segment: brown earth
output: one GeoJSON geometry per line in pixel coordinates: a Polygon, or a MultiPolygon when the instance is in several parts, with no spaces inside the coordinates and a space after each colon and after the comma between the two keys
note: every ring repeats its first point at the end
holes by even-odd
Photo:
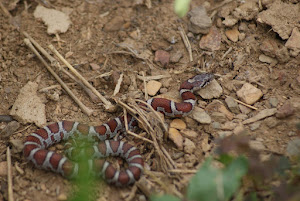
{"type": "MultiPolygon", "coordinates": [[[[245,33],[246,38],[235,42],[230,41],[225,35],[225,30],[230,29],[217,22],[221,18],[215,15],[213,23],[221,31],[222,41],[220,49],[213,52],[204,52],[199,47],[199,41],[202,36],[196,34],[189,38],[192,47],[194,62],[189,62],[189,56],[178,32],[178,27],[182,26],[187,34],[188,18],[179,19],[174,12],[172,0],[162,1],[153,0],[150,8],[141,1],[121,1],[98,0],[93,1],[51,0],[54,9],[61,10],[66,7],[72,10],[70,16],[72,24],[66,33],[59,34],[60,42],[56,36],[47,34],[44,23],[34,18],[33,13],[37,5],[36,1],[20,1],[10,9],[13,20],[0,11],[0,114],[8,115],[22,87],[29,81],[37,82],[40,89],[58,84],[55,80],[23,42],[24,36],[19,32],[26,31],[45,48],[50,44],[54,45],[67,59],[103,95],[110,100],[113,93],[116,79],[112,76],[95,78],[95,76],[113,71],[115,76],[124,73],[124,79],[121,89],[117,96],[123,99],[127,97],[129,90],[142,92],[144,86],[142,80],[136,79],[138,88],[131,90],[132,78],[143,71],[147,75],[170,74],[172,79],[165,78],[159,81],[163,83],[163,87],[170,91],[177,90],[181,82],[200,71],[206,71],[220,75],[219,80],[224,90],[223,95],[217,99],[224,103],[227,94],[237,99],[236,91],[242,86],[242,81],[249,82],[263,91],[263,97],[253,105],[260,111],[266,108],[270,108],[270,98],[276,98],[279,102],[277,108],[281,107],[287,101],[300,101],[300,56],[294,57],[282,54],[276,57],[284,58],[274,65],[260,62],[258,58],[262,53],[260,46],[267,39],[274,40],[277,45],[282,46],[286,43],[267,25],[258,23],[253,19],[248,21],[240,20],[236,26],[245,33]],[[154,54],[157,49],[166,50],[171,56],[179,51],[184,55],[179,62],[162,65],[154,60],[154,54]],[[133,47],[146,55],[151,54],[147,59],[140,59],[135,56],[128,54],[128,49],[122,49],[118,44],[124,41],[133,44],[133,47]],[[174,36],[177,42],[173,44],[167,40],[174,36]],[[232,50],[223,58],[224,54],[231,46],[232,50]],[[232,80],[238,81],[233,84],[232,80]]],[[[62,196],[70,194],[72,186],[69,181],[54,173],[36,169],[23,158],[22,153],[12,142],[16,139],[21,140],[38,128],[33,124],[22,124],[19,129],[9,136],[0,140],[0,161],[6,161],[6,146],[12,147],[13,187],[15,200],[64,200],[62,196]]],[[[106,112],[101,103],[94,103],[86,96],[85,92],[63,73],[56,70],[65,82],[70,84],[71,89],[75,94],[85,105],[94,110],[91,116],[85,115],[69,96],[59,87],[55,87],[51,93],[59,93],[59,98],[56,102],[43,93],[39,93],[46,106],[46,118],[48,123],[67,119],[97,125],[105,122],[109,119],[122,114],[122,110],[112,113],[106,112]]],[[[290,116],[281,118],[270,117],[260,121],[258,128],[251,130],[251,125],[244,126],[252,140],[261,141],[267,151],[285,155],[288,142],[296,138],[296,123],[300,121],[300,114],[296,112],[290,116]]],[[[201,133],[191,141],[198,147],[195,153],[175,158],[176,153],[181,153],[169,139],[165,141],[167,150],[182,169],[195,169],[212,150],[214,146],[214,140],[219,137],[218,130],[210,124],[202,125],[190,118],[184,118],[188,129],[201,133]]],[[[96,188],[98,200],[123,200],[128,197],[131,191],[134,195],[133,200],[144,200],[145,196],[142,190],[129,187],[121,189],[98,182],[96,188]]],[[[191,175],[161,176],[162,180],[182,193],[191,175]]],[[[155,154],[149,158],[150,150],[140,148],[144,157],[148,157],[147,165],[150,170],[156,172],[162,171],[155,164],[155,154]]],[[[0,200],[7,200],[7,179],[5,174],[0,177],[0,200]]],[[[192,1],[191,8],[202,5],[202,1],[192,1]]],[[[254,116],[258,112],[253,110],[247,113],[247,117],[254,116]]],[[[0,131],[6,127],[8,123],[2,122],[0,126],[0,131]]],[[[220,2],[212,1],[210,7],[215,7],[220,2]]],[[[138,93],[138,98],[144,100],[143,93],[138,93]]],[[[143,141],[133,140],[139,144],[145,143],[143,141]]],[[[197,104],[205,108],[202,101],[197,104]]],[[[164,191],[160,185],[156,183],[157,187],[164,191]]],[[[167,119],[168,125],[171,120],[167,119]]]]}

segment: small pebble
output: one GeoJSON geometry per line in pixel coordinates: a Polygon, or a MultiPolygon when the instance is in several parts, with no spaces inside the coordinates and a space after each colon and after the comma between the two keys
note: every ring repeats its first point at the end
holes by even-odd
{"type": "Polygon", "coordinates": [[[184,146],[184,152],[190,154],[194,153],[194,152],[196,148],[195,144],[190,139],[186,138],[185,137],[184,146]]]}
{"type": "Polygon", "coordinates": [[[169,64],[170,58],[170,54],[167,52],[163,50],[158,50],[155,52],[155,56],[154,61],[159,62],[161,63],[163,67],[165,67],[169,64]]]}
{"type": "Polygon", "coordinates": [[[201,38],[199,45],[200,48],[206,50],[211,51],[215,51],[220,49],[221,45],[221,34],[219,30],[215,27],[211,27],[209,33],[201,38]]]}
{"type": "Polygon", "coordinates": [[[170,62],[172,63],[176,63],[180,61],[179,60],[183,57],[183,53],[180,51],[175,52],[177,53],[171,54],[170,58],[170,62]]]}
{"type": "Polygon", "coordinates": [[[253,149],[260,151],[262,151],[266,149],[266,148],[261,141],[253,140],[252,139],[249,143],[249,146],[253,149]]]}
{"type": "Polygon", "coordinates": [[[233,97],[229,96],[225,99],[225,101],[226,103],[229,109],[229,110],[235,114],[239,114],[240,112],[240,108],[239,110],[238,104],[234,99],[233,97]]]}
{"type": "Polygon", "coordinates": [[[68,199],[66,195],[62,193],[63,194],[59,194],[57,198],[59,201],[64,201],[68,199]]]}
{"type": "Polygon", "coordinates": [[[147,92],[150,96],[152,96],[156,95],[157,91],[158,92],[162,85],[163,84],[159,82],[154,80],[151,80],[146,84],[147,92]]]}
{"type": "Polygon", "coordinates": [[[221,128],[221,124],[218,122],[213,122],[212,125],[213,128],[216,129],[220,129],[221,128]]]}
{"type": "Polygon", "coordinates": [[[220,137],[220,138],[224,138],[229,136],[233,134],[233,132],[231,131],[219,131],[218,134],[220,137]]]}
{"type": "Polygon", "coordinates": [[[277,98],[273,97],[272,96],[269,100],[269,102],[272,108],[276,108],[279,102],[279,100],[277,98]]]}
{"type": "Polygon", "coordinates": [[[192,32],[196,34],[200,34],[199,33],[203,34],[207,34],[209,31],[209,29],[212,25],[212,21],[210,17],[208,16],[205,8],[201,6],[196,7],[187,13],[190,21],[188,29],[192,32]]]}
{"type": "Polygon", "coordinates": [[[210,116],[202,109],[198,107],[195,107],[191,114],[191,117],[195,120],[202,124],[210,124],[211,122],[212,121],[210,116]]]}
{"type": "Polygon", "coordinates": [[[245,83],[240,90],[237,91],[237,96],[244,102],[250,105],[251,105],[258,101],[263,95],[262,91],[251,84],[247,83],[245,83]]]}
{"type": "Polygon", "coordinates": [[[213,80],[205,87],[197,91],[196,90],[196,94],[200,95],[203,99],[209,99],[218,98],[222,95],[223,91],[223,90],[220,84],[214,79],[215,80],[213,80]]]}
{"type": "Polygon", "coordinates": [[[233,133],[236,135],[244,133],[245,129],[245,127],[241,124],[242,125],[238,125],[238,126],[234,128],[233,133]]]}
{"type": "Polygon", "coordinates": [[[169,128],[169,139],[171,139],[175,144],[179,150],[183,150],[183,138],[179,131],[177,129],[173,128],[169,128]]]}
{"type": "Polygon", "coordinates": [[[271,57],[267,56],[263,54],[262,53],[259,57],[259,61],[261,61],[261,62],[270,64],[277,63],[277,60],[271,57]]]}
{"type": "Polygon", "coordinates": [[[234,42],[237,42],[239,38],[239,34],[240,34],[237,28],[233,28],[235,29],[227,30],[225,31],[225,35],[226,35],[228,39],[234,42]]]}
{"type": "Polygon", "coordinates": [[[253,131],[259,128],[261,123],[262,122],[255,122],[250,125],[250,130],[253,131]]]}
{"type": "Polygon", "coordinates": [[[278,118],[285,118],[294,114],[295,110],[293,106],[290,102],[286,101],[278,110],[276,116],[278,118]]]}
{"type": "Polygon", "coordinates": [[[185,129],[180,131],[185,137],[196,138],[198,135],[199,134],[195,131],[189,129],[185,129]]]}
{"type": "Polygon", "coordinates": [[[227,120],[226,115],[223,113],[217,112],[213,112],[209,115],[211,115],[211,119],[217,122],[221,123],[225,123],[227,120]]]}
{"type": "Polygon", "coordinates": [[[172,120],[172,122],[170,124],[171,129],[172,128],[177,128],[175,129],[182,130],[187,128],[185,127],[187,127],[185,122],[183,120],[179,119],[176,119],[172,120]]]}

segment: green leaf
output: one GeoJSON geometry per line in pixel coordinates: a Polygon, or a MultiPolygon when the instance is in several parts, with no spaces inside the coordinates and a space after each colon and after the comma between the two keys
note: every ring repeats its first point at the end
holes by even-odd
{"type": "Polygon", "coordinates": [[[192,0],[175,0],[174,5],[174,10],[176,14],[180,17],[184,17],[188,11],[189,9],[190,1],[192,0]]]}
{"type": "Polygon", "coordinates": [[[226,154],[222,154],[222,156],[221,154],[218,160],[219,161],[225,165],[227,166],[235,159],[230,155],[226,154]]]}
{"type": "Polygon", "coordinates": [[[217,194],[216,181],[216,177],[219,171],[213,167],[211,165],[211,159],[207,160],[206,160],[202,166],[196,174],[190,181],[189,186],[187,192],[187,197],[189,200],[193,200],[198,201],[196,200],[207,201],[217,201],[217,194]]]}
{"type": "Polygon", "coordinates": [[[180,199],[174,196],[170,195],[165,195],[161,196],[151,196],[150,200],[153,201],[180,201],[180,199]]]}
{"type": "Polygon", "coordinates": [[[222,178],[223,184],[224,194],[224,199],[227,200],[236,192],[239,187],[241,182],[241,178],[247,173],[248,167],[248,162],[246,158],[241,156],[234,160],[224,169],[223,170],[223,180],[222,178]]]}

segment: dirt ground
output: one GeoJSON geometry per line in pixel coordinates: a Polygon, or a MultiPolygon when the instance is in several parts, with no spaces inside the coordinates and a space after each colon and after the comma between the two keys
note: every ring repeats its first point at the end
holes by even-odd
{"type": "MultiPolygon", "coordinates": [[[[262,62],[260,56],[264,53],[261,46],[265,40],[273,40],[280,50],[287,42],[275,32],[275,25],[257,22],[257,14],[269,7],[264,5],[249,19],[239,19],[235,25],[226,27],[222,22],[225,18],[219,13],[224,6],[221,1],[210,1],[205,3],[209,16],[215,11],[212,24],[218,29],[221,35],[221,46],[214,51],[200,49],[199,43],[204,34],[191,33],[188,29],[189,18],[185,17],[181,19],[174,13],[172,0],[161,1],[157,0],[148,1],[98,0],[81,1],[67,0],[49,0],[52,8],[68,12],[72,24],[67,31],[56,36],[47,34],[47,27],[42,21],[35,18],[33,13],[38,5],[37,1],[15,1],[8,9],[13,18],[11,19],[1,11],[0,16],[0,115],[9,115],[21,88],[30,81],[38,84],[38,89],[54,86],[48,93],[38,92],[46,107],[46,117],[47,123],[65,120],[69,120],[99,125],[123,113],[120,107],[116,112],[110,113],[105,110],[101,101],[94,103],[78,85],[64,74],[54,69],[82,102],[94,111],[91,116],[85,115],[78,106],[57,83],[53,77],[25,44],[21,32],[26,31],[45,49],[52,43],[64,57],[105,97],[113,102],[112,95],[119,76],[122,72],[124,76],[120,91],[115,97],[125,100],[135,94],[135,98],[144,100],[144,84],[136,75],[164,75],[172,77],[159,80],[164,85],[159,94],[177,91],[180,83],[198,72],[206,71],[217,74],[217,80],[223,88],[223,94],[216,99],[225,104],[225,98],[229,96],[239,99],[236,93],[245,82],[250,83],[262,91],[263,96],[253,104],[257,111],[244,106],[232,119],[219,120],[207,111],[212,116],[212,123],[202,125],[190,117],[183,118],[189,130],[197,131],[198,135],[190,140],[197,147],[195,153],[185,153],[185,147],[182,151],[169,139],[164,139],[166,149],[181,169],[196,169],[207,156],[211,155],[217,139],[222,135],[235,134],[234,127],[244,120],[256,115],[260,111],[269,108],[280,108],[289,101],[293,103],[300,101],[300,56],[286,48],[270,56],[271,62],[262,62]],[[182,59],[162,65],[163,61],[156,61],[154,53],[158,50],[165,50],[169,55],[182,54],[182,59]],[[189,61],[189,55],[179,33],[178,27],[182,27],[189,39],[192,50],[193,62],[189,61]],[[234,43],[224,32],[236,28],[244,34],[234,43]],[[143,55],[139,58],[127,49],[120,46],[122,42],[128,44],[143,55]],[[112,71],[114,74],[104,77],[95,77],[112,71]],[[238,123],[233,127],[225,128],[221,125],[230,125],[230,123],[238,123]],[[58,98],[54,99],[51,95],[56,94],[58,98]],[[133,77],[137,85],[132,84],[133,77]],[[220,122],[221,128],[217,124],[213,122],[220,122]],[[242,115],[246,115],[244,119],[240,119],[242,115]]],[[[25,160],[22,154],[22,143],[27,136],[39,127],[32,123],[22,123],[18,129],[8,136],[0,138],[0,162],[6,162],[6,150],[9,145],[12,151],[13,190],[15,200],[65,200],[72,190],[71,182],[57,174],[37,169],[25,160]]],[[[256,144],[263,146],[262,151],[286,155],[286,149],[289,142],[297,137],[296,123],[300,121],[299,113],[292,112],[279,118],[274,115],[242,127],[256,144]]],[[[183,194],[192,174],[165,174],[156,164],[157,160],[147,144],[130,136],[129,141],[141,145],[140,149],[144,157],[147,168],[155,173],[166,185],[174,189],[168,191],[183,194]]],[[[135,187],[118,188],[97,182],[95,197],[99,200],[147,200],[148,198],[144,191],[135,187]]],[[[0,200],[8,200],[7,187],[7,177],[4,173],[0,178],[0,200]]],[[[214,99],[203,100],[198,96],[197,106],[205,109],[214,99]]],[[[161,191],[168,192],[148,175],[144,175],[161,191]]],[[[191,8],[202,5],[205,1],[192,1],[191,8]]],[[[9,122],[1,122],[0,131],[5,129],[9,122]]],[[[239,7],[240,3],[234,2],[228,10],[239,7]]],[[[170,124],[171,120],[166,118],[166,124],[170,124]]],[[[282,12],[289,13],[288,9],[282,12]]],[[[300,3],[289,1],[296,4],[300,3]]]]}

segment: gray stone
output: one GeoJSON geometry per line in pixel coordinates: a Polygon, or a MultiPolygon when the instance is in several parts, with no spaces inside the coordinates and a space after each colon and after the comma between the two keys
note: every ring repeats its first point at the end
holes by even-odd
{"type": "Polygon", "coordinates": [[[211,122],[212,121],[210,116],[202,109],[198,107],[195,107],[191,114],[191,118],[192,118],[202,124],[210,124],[211,122]]]}
{"type": "Polygon", "coordinates": [[[259,128],[261,123],[262,122],[255,122],[250,125],[250,130],[253,131],[259,128]]]}
{"type": "Polygon", "coordinates": [[[269,102],[272,108],[276,108],[279,102],[279,100],[277,98],[273,97],[272,96],[269,100],[269,102]]]}
{"type": "Polygon", "coordinates": [[[205,87],[198,91],[196,91],[196,94],[200,95],[203,99],[209,99],[218,98],[222,95],[223,91],[223,90],[219,83],[214,79],[215,80],[212,80],[210,84],[209,84],[205,87]]]}
{"type": "Polygon", "coordinates": [[[202,34],[206,34],[208,33],[210,28],[212,25],[212,21],[210,17],[208,16],[205,8],[201,6],[198,6],[190,11],[189,13],[188,11],[188,16],[190,19],[189,27],[189,31],[193,32],[193,33],[197,34],[201,33],[202,34]]]}
{"type": "Polygon", "coordinates": [[[229,96],[225,99],[225,101],[226,103],[229,109],[229,110],[235,114],[239,114],[240,112],[240,108],[239,110],[238,104],[234,99],[233,97],[229,96]]]}

